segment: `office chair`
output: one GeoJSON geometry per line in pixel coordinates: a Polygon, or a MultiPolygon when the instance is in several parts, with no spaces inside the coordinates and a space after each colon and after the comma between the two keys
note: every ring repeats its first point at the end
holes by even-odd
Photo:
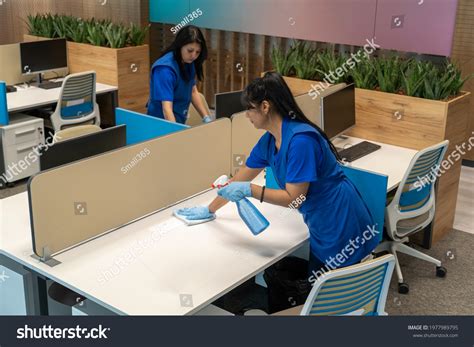
{"type": "MultiPolygon", "coordinates": [[[[192,126],[196,126],[197,125],[202,124],[202,119],[198,112],[195,108],[191,102],[188,112],[188,119],[187,117],[186,125],[192,126]]],[[[207,102],[203,94],[199,93],[200,96],[204,104],[205,108],[209,111],[209,107],[207,102]]]]}
{"type": "Polygon", "coordinates": [[[96,99],[96,75],[94,71],[72,74],[65,77],[62,85],[58,102],[55,110],[51,116],[52,125],[55,133],[65,128],[83,124],[92,124],[100,126],[100,117],[99,108],[96,99]]]}
{"type": "MultiPolygon", "coordinates": [[[[300,315],[305,316],[350,315],[360,315],[371,316],[388,315],[385,311],[385,305],[391,278],[393,271],[395,260],[394,256],[389,254],[375,259],[327,272],[315,282],[306,300],[304,305],[293,307],[289,309],[274,313],[273,315],[300,315]]],[[[250,310],[246,315],[255,315],[250,310]]]]}
{"type": "Polygon", "coordinates": [[[388,237],[392,240],[383,241],[375,251],[388,251],[395,256],[395,267],[398,279],[398,291],[402,294],[408,293],[409,289],[408,284],[403,282],[403,277],[396,253],[401,252],[432,263],[436,265],[436,275],[443,278],[446,274],[446,269],[441,266],[441,262],[405,244],[410,236],[422,230],[432,222],[435,212],[435,183],[440,164],[447,150],[449,142],[448,140],[422,150],[415,155],[397,189],[392,201],[385,208],[385,225],[388,237]]]}
{"type": "Polygon", "coordinates": [[[73,138],[93,133],[99,132],[102,130],[99,126],[95,125],[91,125],[87,124],[88,125],[81,125],[64,129],[56,132],[53,138],[53,143],[55,143],[67,140],[73,138]]]}

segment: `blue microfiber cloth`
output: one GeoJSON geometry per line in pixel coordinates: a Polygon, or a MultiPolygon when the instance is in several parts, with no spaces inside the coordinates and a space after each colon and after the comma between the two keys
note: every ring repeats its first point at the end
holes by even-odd
{"type": "Polygon", "coordinates": [[[211,217],[203,219],[193,220],[187,219],[186,216],[180,215],[178,212],[178,210],[174,210],[176,211],[173,211],[173,215],[177,218],[184,222],[189,226],[203,223],[211,221],[215,219],[216,217],[214,213],[211,217]]]}

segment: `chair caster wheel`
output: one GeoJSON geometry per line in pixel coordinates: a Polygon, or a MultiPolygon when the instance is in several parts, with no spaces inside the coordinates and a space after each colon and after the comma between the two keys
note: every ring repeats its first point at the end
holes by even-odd
{"type": "Polygon", "coordinates": [[[436,269],[436,276],[442,278],[446,277],[447,269],[441,266],[437,266],[436,269]]]}
{"type": "Polygon", "coordinates": [[[407,294],[409,291],[409,287],[407,283],[399,283],[398,286],[398,292],[401,294],[407,294]]]}

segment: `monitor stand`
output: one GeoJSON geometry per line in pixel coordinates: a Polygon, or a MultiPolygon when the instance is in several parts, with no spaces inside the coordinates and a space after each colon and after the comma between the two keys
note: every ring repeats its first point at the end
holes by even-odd
{"type": "Polygon", "coordinates": [[[63,81],[53,82],[46,80],[44,80],[43,75],[42,73],[37,73],[38,76],[35,82],[31,83],[31,85],[39,88],[49,90],[47,89],[52,89],[61,87],[63,81]]]}
{"type": "Polygon", "coordinates": [[[35,81],[30,83],[31,86],[40,87],[40,86],[43,82],[44,81],[43,77],[43,73],[36,73],[37,77],[35,81]]]}

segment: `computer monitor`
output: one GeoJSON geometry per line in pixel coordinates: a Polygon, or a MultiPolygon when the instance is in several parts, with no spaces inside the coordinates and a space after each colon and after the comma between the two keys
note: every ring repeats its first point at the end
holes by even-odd
{"type": "Polygon", "coordinates": [[[334,138],[349,129],[355,125],[355,91],[354,84],[350,84],[342,89],[321,98],[321,122],[322,128],[329,138],[334,138]]]}
{"type": "Polygon", "coordinates": [[[120,125],[102,130],[101,131],[62,141],[54,144],[48,148],[43,148],[40,157],[40,169],[45,170],[103,153],[109,151],[126,146],[126,125],[120,125]]]}
{"type": "Polygon", "coordinates": [[[38,73],[41,78],[41,73],[55,70],[67,67],[67,54],[66,39],[53,39],[51,40],[45,40],[30,42],[24,42],[20,43],[20,49],[21,71],[23,75],[38,73]]]}
{"type": "Polygon", "coordinates": [[[234,114],[245,110],[241,102],[241,96],[243,91],[241,89],[240,91],[236,91],[223,93],[219,93],[215,95],[215,110],[216,118],[230,118],[234,114]]]}

